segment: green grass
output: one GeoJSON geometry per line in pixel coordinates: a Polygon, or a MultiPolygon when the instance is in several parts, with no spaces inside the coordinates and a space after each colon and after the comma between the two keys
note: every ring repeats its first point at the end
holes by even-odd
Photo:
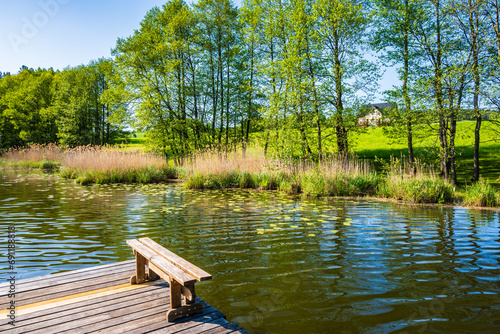
{"type": "MultiPolygon", "coordinates": [[[[381,169],[381,163],[377,162],[375,158],[379,158],[389,162],[390,157],[408,156],[406,140],[395,142],[385,135],[383,127],[372,127],[367,129],[364,133],[357,134],[354,139],[353,147],[355,154],[362,158],[373,160],[377,169],[381,169]]],[[[495,186],[500,186],[500,165],[499,161],[500,153],[500,139],[492,123],[484,122],[481,131],[480,162],[480,174],[482,179],[495,186]]],[[[457,123],[456,154],[456,166],[458,182],[463,185],[470,184],[473,171],[473,155],[474,133],[475,122],[471,121],[463,121],[457,123]]],[[[414,149],[415,157],[428,164],[438,165],[438,158],[439,144],[436,133],[426,127],[416,131],[414,141],[414,149]]]]}
{"type": "Polygon", "coordinates": [[[84,185],[91,184],[132,183],[151,183],[164,182],[169,180],[178,178],[181,173],[177,168],[169,166],[162,168],[152,166],[129,170],[113,170],[99,171],[65,167],[61,170],[60,175],[65,178],[71,179],[75,179],[77,183],[84,185]]]}
{"type": "Polygon", "coordinates": [[[397,199],[409,203],[451,203],[453,199],[453,189],[452,185],[439,178],[430,176],[410,178],[405,178],[398,176],[389,176],[380,186],[378,195],[382,197],[397,199]]]}
{"type": "Polygon", "coordinates": [[[148,142],[148,138],[142,133],[137,133],[135,138],[131,135],[128,137],[122,137],[114,139],[112,143],[110,144],[122,146],[126,148],[144,149],[146,146],[148,142]]]}
{"type": "Polygon", "coordinates": [[[466,188],[464,192],[462,204],[469,206],[494,207],[500,206],[500,191],[494,188],[490,185],[481,181],[466,188]]]}

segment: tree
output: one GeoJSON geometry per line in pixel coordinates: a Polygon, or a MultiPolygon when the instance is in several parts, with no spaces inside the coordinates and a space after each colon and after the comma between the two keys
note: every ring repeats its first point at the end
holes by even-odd
{"type": "Polygon", "coordinates": [[[378,72],[375,66],[363,57],[366,45],[365,37],[370,21],[370,16],[363,2],[348,0],[317,0],[313,6],[314,14],[318,24],[317,32],[322,42],[323,60],[327,67],[323,80],[328,89],[324,89],[324,98],[331,106],[334,111],[333,121],[337,138],[337,148],[340,155],[347,156],[348,152],[348,137],[349,123],[356,125],[356,111],[363,103],[356,103],[358,98],[355,94],[364,90],[369,92],[375,83],[378,72]]]}
{"type": "Polygon", "coordinates": [[[372,44],[379,51],[383,51],[381,59],[393,66],[403,64],[402,69],[399,70],[399,78],[402,82],[402,87],[393,91],[388,93],[392,101],[397,102],[402,101],[399,107],[396,107],[390,117],[393,125],[400,121],[405,128],[407,142],[409,163],[412,167],[415,161],[413,149],[413,132],[414,120],[417,115],[412,108],[409,84],[411,79],[410,76],[415,76],[415,71],[411,72],[415,59],[415,53],[412,49],[411,31],[418,18],[419,7],[417,2],[413,0],[375,0],[376,29],[372,44]]]}
{"type": "Polygon", "coordinates": [[[2,79],[4,91],[2,95],[1,101],[3,112],[2,126],[9,134],[3,140],[8,147],[13,144],[26,145],[34,143],[52,143],[58,141],[56,136],[57,130],[56,121],[57,115],[50,113],[50,108],[52,101],[52,96],[50,88],[54,75],[53,70],[45,70],[41,69],[35,70],[25,68],[15,76],[8,76],[2,79]]]}
{"type": "Polygon", "coordinates": [[[50,108],[53,114],[58,115],[57,122],[58,129],[57,136],[61,144],[70,146],[89,145],[100,145],[110,143],[112,132],[120,128],[125,121],[127,116],[126,106],[123,91],[110,89],[110,80],[118,80],[114,72],[112,62],[108,59],[101,59],[97,61],[92,61],[87,65],[81,65],[74,68],[69,68],[57,74],[52,85],[53,103],[50,108]]]}

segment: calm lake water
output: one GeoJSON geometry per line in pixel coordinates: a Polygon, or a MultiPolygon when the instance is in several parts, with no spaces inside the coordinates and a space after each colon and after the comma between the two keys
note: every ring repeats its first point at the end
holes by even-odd
{"type": "Polygon", "coordinates": [[[8,271],[5,257],[7,228],[14,224],[17,230],[17,267],[20,279],[132,259],[132,251],[124,240],[147,236],[197,265],[213,275],[213,280],[197,284],[198,295],[227,315],[228,319],[255,333],[500,333],[500,212],[438,207],[421,207],[390,203],[325,199],[311,200],[289,197],[275,192],[231,191],[188,191],[179,184],[82,186],[50,174],[0,170],[0,224],[4,257],[0,266],[2,275],[8,271]]]}

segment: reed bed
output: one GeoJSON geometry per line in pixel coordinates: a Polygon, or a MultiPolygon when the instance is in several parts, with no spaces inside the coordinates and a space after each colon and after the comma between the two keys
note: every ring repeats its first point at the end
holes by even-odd
{"type": "Polygon", "coordinates": [[[259,152],[251,151],[244,155],[242,153],[232,152],[225,153],[223,152],[207,151],[209,152],[200,152],[193,155],[186,167],[187,175],[187,187],[193,189],[210,189],[233,188],[256,188],[271,189],[276,189],[277,185],[277,180],[286,168],[280,161],[267,158],[259,152]]]}
{"type": "MultiPolygon", "coordinates": [[[[249,151],[245,155],[235,152],[199,152],[186,159],[187,163],[182,167],[169,166],[163,157],[137,150],[124,150],[118,147],[106,146],[89,146],[67,149],[52,144],[48,145],[34,145],[24,148],[10,149],[0,158],[0,165],[35,168],[60,168],[61,177],[74,179],[81,184],[99,183],[143,183],[162,182],[170,179],[181,178],[186,180],[186,187],[193,189],[217,189],[230,188],[276,190],[291,194],[302,194],[306,196],[374,196],[395,199],[413,203],[451,203],[455,194],[453,186],[434,173],[432,167],[417,163],[414,168],[406,161],[393,158],[386,168],[386,174],[382,175],[375,172],[371,164],[353,157],[345,158],[332,156],[319,163],[304,160],[296,161],[284,161],[264,156],[262,151],[249,151]]],[[[482,181],[463,189],[463,205],[500,207],[500,191],[482,181]]]]}
{"type": "Polygon", "coordinates": [[[266,158],[262,152],[255,151],[244,156],[237,153],[226,155],[215,152],[208,152],[195,155],[187,169],[187,187],[194,189],[245,188],[260,189],[276,189],[291,194],[297,194],[301,193],[307,196],[355,196],[375,194],[380,179],[368,163],[355,159],[342,159],[333,157],[319,164],[308,161],[286,162],[275,159],[266,158]]]}
{"type": "Polygon", "coordinates": [[[82,184],[96,183],[100,184],[107,183],[119,183],[123,182],[130,183],[138,182],[143,183],[148,183],[165,181],[169,179],[177,178],[178,174],[178,170],[174,167],[168,166],[163,158],[156,155],[145,153],[141,151],[125,151],[113,147],[91,146],[85,146],[72,149],[68,149],[62,157],[62,166],[61,175],[67,178],[71,178],[82,184]]]}
{"type": "Polygon", "coordinates": [[[60,160],[64,150],[60,147],[54,144],[41,145],[39,144],[34,144],[27,147],[16,148],[12,148],[6,151],[2,156],[2,158],[7,166],[27,168],[35,168],[52,169],[59,168],[61,164],[60,160]]]}
{"type": "Polygon", "coordinates": [[[416,203],[452,203],[454,190],[452,185],[441,178],[434,173],[432,166],[424,166],[417,161],[415,165],[411,166],[407,161],[396,159],[391,159],[390,167],[385,180],[381,185],[379,189],[379,196],[401,200],[405,202],[416,203]]]}
{"type": "Polygon", "coordinates": [[[492,207],[496,207],[500,206],[500,191],[488,184],[483,181],[481,181],[468,187],[466,187],[462,203],[465,205],[469,206],[492,207]]]}

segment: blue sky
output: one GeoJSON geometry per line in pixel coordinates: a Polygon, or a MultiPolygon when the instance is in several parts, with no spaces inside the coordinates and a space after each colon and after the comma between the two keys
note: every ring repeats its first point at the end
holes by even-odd
{"type": "Polygon", "coordinates": [[[115,46],[117,38],[131,35],[151,7],[162,5],[166,0],[13,0],[0,0],[0,11],[2,15],[0,24],[0,71],[16,73],[22,65],[35,68],[41,67],[46,68],[62,69],[68,66],[74,66],[87,63],[91,60],[110,56],[110,50],[115,46]]]}
{"type": "MultiPolygon", "coordinates": [[[[2,16],[0,20],[0,72],[6,72],[17,73],[21,66],[61,69],[66,67],[89,63],[91,60],[110,56],[110,51],[116,44],[117,38],[130,36],[139,25],[148,10],[155,6],[160,6],[167,1],[164,0],[0,0],[0,12],[2,16]]],[[[397,81],[394,70],[388,70],[380,82],[380,91],[390,89],[397,81]]],[[[241,4],[241,0],[234,1],[237,5],[241,4]]]]}

